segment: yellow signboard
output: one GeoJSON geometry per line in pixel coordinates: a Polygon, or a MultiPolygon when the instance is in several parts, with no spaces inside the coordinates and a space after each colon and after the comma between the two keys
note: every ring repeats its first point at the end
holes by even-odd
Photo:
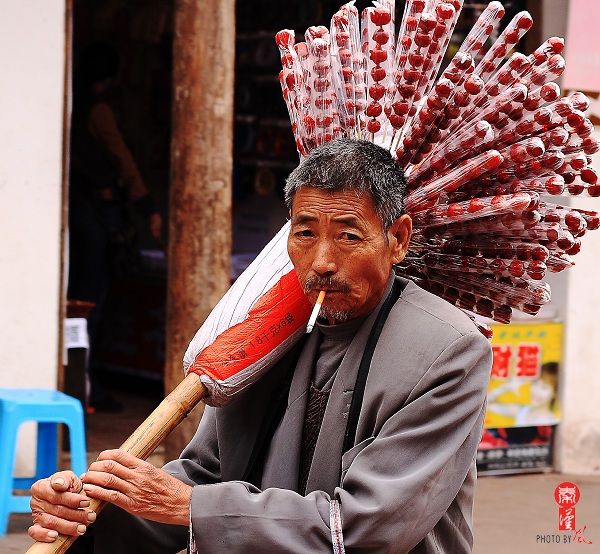
{"type": "Polygon", "coordinates": [[[485,427],[490,429],[499,428],[554,425],[560,421],[560,412],[557,391],[558,372],[562,353],[562,336],[563,326],[559,323],[513,324],[506,325],[491,325],[494,333],[492,341],[494,360],[488,394],[488,403],[485,423],[485,427]]]}

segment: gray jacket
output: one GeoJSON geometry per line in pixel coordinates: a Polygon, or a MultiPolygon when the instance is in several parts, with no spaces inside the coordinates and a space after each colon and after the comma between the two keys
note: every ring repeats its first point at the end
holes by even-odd
{"type": "MultiPolygon", "coordinates": [[[[314,331],[303,348],[292,380],[287,409],[273,437],[263,475],[261,490],[242,480],[266,411],[292,356],[282,359],[266,376],[224,408],[207,408],[196,434],[179,459],[166,465],[165,469],[188,484],[208,484],[193,488],[191,507],[193,533],[200,553],[261,552],[332,552],[329,519],[330,501],[335,498],[340,503],[346,552],[435,553],[460,554],[472,551],[472,508],[476,475],[474,459],[481,436],[492,356],[489,343],[462,312],[409,282],[390,313],[374,352],[357,429],[355,446],[342,455],[343,437],[358,366],[378,309],[369,316],[351,343],[333,384],[313,459],[305,497],[296,493],[301,437],[312,367],[313,352],[319,341],[314,331]]],[[[187,529],[140,521],[111,506],[97,520],[95,553],[178,552],[186,545],[187,529]],[[114,537],[120,537],[121,546],[115,546],[114,537]]]]}

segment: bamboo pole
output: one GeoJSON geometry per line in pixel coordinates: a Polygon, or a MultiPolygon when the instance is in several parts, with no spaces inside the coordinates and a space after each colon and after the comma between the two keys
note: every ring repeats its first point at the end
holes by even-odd
{"type": "MultiPolygon", "coordinates": [[[[197,374],[193,373],[187,376],[159,405],[122,445],[120,449],[144,460],[161,444],[166,437],[188,414],[202,399],[206,394],[206,389],[197,374]]],[[[78,537],[60,534],[53,543],[36,542],[27,550],[26,554],[61,554],[67,551],[72,544],[78,537]]],[[[101,511],[106,503],[92,498],[90,508],[97,513],[101,511]]]]}

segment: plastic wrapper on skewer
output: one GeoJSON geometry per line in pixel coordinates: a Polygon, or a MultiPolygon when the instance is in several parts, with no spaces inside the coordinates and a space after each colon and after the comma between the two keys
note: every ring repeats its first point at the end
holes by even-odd
{"type": "MultiPolygon", "coordinates": [[[[497,151],[491,150],[461,163],[456,167],[435,178],[433,181],[426,183],[411,191],[407,196],[405,204],[408,212],[414,214],[436,204],[439,198],[442,194],[454,191],[469,182],[476,179],[485,173],[495,170],[502,163],[503,159],[501,155],[497,151]]],[[[410,184],[412,176],[408,176],[408,181],[410,184]]]]}
{"type": "Polygon", "coordinates": [[[415,232],[419,232],[427,227],[434,227],[456,223],[460,224],[475,219],[509,213],[536,210],[540,203],[540,199],[537,193],[520,192],[513,194],[479,198],[475,198],[466,201],[440,205],[418,213],[413,218],[413,228],[415,232]]]}
{"type": "Polygon", "coordinates": [[[545,275],[547,267],[545,263],[537,260],[533,260],[526,262],[514,259],[510,260],[506,260],[501,258],[487,258],[480,256],[474,257],[448,254],[444,254],[429,252],[423,257],[423,261],[428,268],[477,274],[490,273],[497,277],[521,277],[526,276],[535,280],[542,280],[545,275]]]}
{"type": "Polygon", "coordinates": [[[497,277],[491,273],[481,274],[470,274],[441,271],[427,268],[427,273],[413,277],[419,284],[428,290],[447,300],[458,307],[495,320],[502,323],[509,323],[512,316],[512,307],[529,314],[534,315],[550,300],[550,288],[546,282],[520,277],[507,276],[497,277]]]}
{"type": "MultiPolygon", "coordinates": [[[[323,26],[317,26],[307,29],[305,36],[308,53],[305,66],[308,74],[308,86],[311,96],[312,118],[310,125],[314,127],[316,144],[321,145],[341,135],[341,131],[336,133],[334,129],[334,102],[335,96],[332,85],[330,46],[330,37],[329,30],[323,26]]],[[[306,114],[306,119],[311,116],[306,114]]]]}
{"type": "Polygon", "coordinates": [[[384,126],[386,119],[384,112],[384,98],[390,85],[392,77],[393,43],[393,31],[391,25],[391,15],[390,10],[382,6],[364,8],[362,15],[362,50],[366,60],[367,67],[366,76],[368,101],[365,111],[366,118],[366,130],[371,136],[372,142],[374,137],[384,126]]]}
{"type": "MultiPolygon", "coordinates": [[[[454,93],[456,87],[461,85],[473,70],[474,66],[472,57],[467,54],[457,53],[453,58],[444,74],[435,87],[433,91],[429,96],[426,103],[422,105],[421,112],[426,107],[436,113],[432,121],[423,132],[425,136],[413,141],[412,127],[407,130],[404,139],[396,143],[396,154],[399,160],[406,168],[418,156],[420,162],[423,155],[429,153],[442,138],[441,128],[448,128],[450,115],[446,113],[446,108],[454,93]]],[[[406,110],[406,106],[401,109],[402,113],[406,110]]],[[[419,120],[415,119],[417,126],[419,120]]]]}
{"type": "Polygon", "coordinates": [[[491,47],[475,69],[475,73],[483,79],[487,81],[490,77],[497,69],[506,57],[508,53],[519,41],[526,32],[530,29],[533,24],[533,20],[528,12],[519,12],[514,17],[491,47]]]}

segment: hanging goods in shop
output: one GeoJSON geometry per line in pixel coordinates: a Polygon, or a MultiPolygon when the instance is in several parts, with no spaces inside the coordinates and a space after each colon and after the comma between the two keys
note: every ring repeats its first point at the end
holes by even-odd
{"type": "MultiPolygon", "coordinates": [[[[516,52],[505,58],[533,23],[528,12],[518,13],[483,54],[484,45],[491,39],[505,11],[500,2],[489,3],[446,68],[439,73],[463,0],[408,0],[396,32],[394,0],[383,0],[359,14],[352,1],[333,15],[330,27],[309,27],[302,42],[296,42],[294,31],[284,30],[275,36],[283,64],[280,81],[301,159],[317,146],[338,137],[371,141],[391,151],[408,176],[406,207],[415,227],[408,254],[396,271],[465,311],[508,324],[515,309],[534,315],[550,298],[550,286],[543,280],[547,272],[559,272],[572,266],[584,234],[600,226],[598,213],[547,201],[547,197],[600,196],[597,171],[591,165],[591,155],[599,150],[599,141],[591,135],[594,127],[584,114],[590,102],[580,91],[563,98],[555,80],[564,72],[563,39],[551,37],[529,56],[516,52]]],[[[201,399],[220,407],[263,375],[305,332],[312,308],[304,294],[286,251],[289,222],[233,284],[193,338],[183,359],[187,376],[120,448],[144,460],[201,399]]],[[[75,538],[60,535],[53,544],[35,543],[27,553],[64,553],[75,538]]],[[[102,504],[93,500],[91,510],[100,511],[102,504]]]]}

